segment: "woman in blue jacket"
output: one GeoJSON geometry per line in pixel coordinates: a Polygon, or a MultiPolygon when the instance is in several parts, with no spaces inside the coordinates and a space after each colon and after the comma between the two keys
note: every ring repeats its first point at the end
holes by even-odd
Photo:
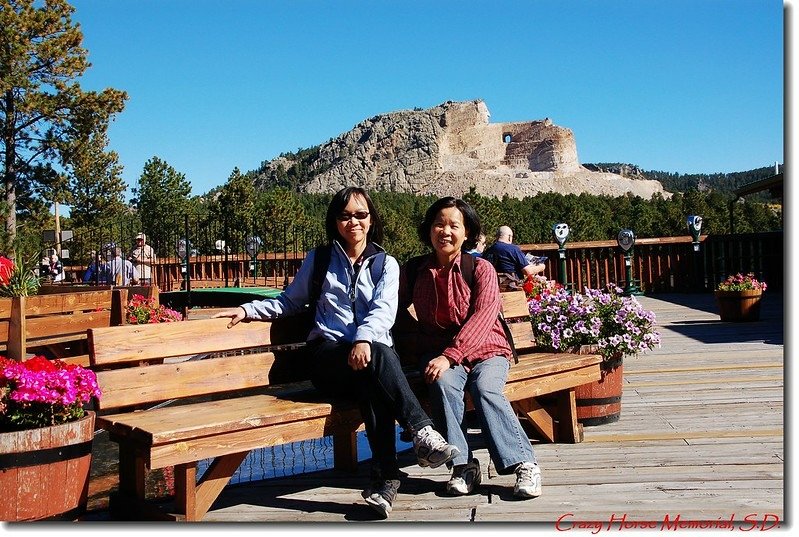
{"type": "MultiPolygon", "coordinates": [[[[420,466],[436,468],[458,455],[458,449],[448,444],[432,426],[432,420],[427,416],[410,388],[393,345],[390,330],[394,323],[398,305],[399,267],[396,259],[387,255],[378,243],[382,240],[382,221],[368,194],[362,188],[348,187],[335,194],[328,208],[325,225],[329,248],[329,262],[316,305],[313,327],[308,337],[311,360],[311,380],[316,388],[325,395],[358,400],[375,466],[372,475],[372,483],[362,494],[367,503],[385,518],[391,510],[399,487],[399,469],[397,461],[395,420],[413,435],[413,445],[420,466]],[[373,276],[372,264],[381,261],[382,269],[373,276]]],[[[214,317],[231,317],[229,328],[244,319],[267,320],[299,314],[312,302],[314,259],[323,249],[317,248],[309,253],[291,284],[276,298],[256,301],[219,313],[214,317]]]]}

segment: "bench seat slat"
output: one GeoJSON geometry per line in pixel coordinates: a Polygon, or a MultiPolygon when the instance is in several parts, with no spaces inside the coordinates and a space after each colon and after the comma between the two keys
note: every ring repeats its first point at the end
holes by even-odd
{"type": "Polygon", "coordinates": [[[571,389],[577,386],[599,380],[601,376],[600,366],[598,362],[596,364],[575,369],[554,372],[537,378],[533,377],[515,382],[510,380],[506,385],[504,392],[508,400],[515,401],[550,394],[563,390],[571,389]]]}
{"type": "Polygon", "coordinates": [[[574,370],[599,364],[603,359],[598,355],[577,355],[561,353],[532,353],[524,355],[519,355],[519,364],[512,364],[508,374],[508,383],[519,379],[523,380],[536,377],[549,375],[556,372],[574,370]]]}
{"type": "Polygon", "coordinates": [[[255,395],[183,405],[162,407],[149,410],[97,416],[97,427],[108,430],[112,435],[122,436],[146,446],[151,446],[184,441],[197,437],[228,434],[237,431],[285,423],[297,422],[315,418],[329,418],[333,415],[333,421],[338,421],[337,415],[343,410],[358,412],[354,405],[347,403],[334,404],[321,401],[296,401],[269,394],[255,395]]]}
{"type": "Polygon", "coordinates": [[[163,444],[153,447],[149,452],[148,467],[152,469],[198,461],[213,457],[266,447],[271,447],[288,443],[316,439],[339,433],[343,427],[349,427],[354,431],[362,429],[358,420],[358,411],[354,409],[346,412],[340,412],[333,415],[261,427],[253,427],[223,434],[189,438],[184,441],[163,444]],[[349,416],[353,421],[346,421],[349,416]]]}

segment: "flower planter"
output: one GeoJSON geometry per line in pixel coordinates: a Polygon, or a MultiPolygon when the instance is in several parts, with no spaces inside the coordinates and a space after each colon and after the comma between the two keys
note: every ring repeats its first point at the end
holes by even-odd
{"type": "Polygon", "coordinates": [[[0,489],[2,496],[0,503],[0,520],[13,522],[39,520],[74,520],[86,511],[95,415],[90,410],[82,419],[65,424],[28,430],[0,433],[0,489]]]}
{"type": "Polygon", "coordinates": [[[601,369],[602,374],[600,380],[576,387],[575,394],[578,421],[585,426],[594,426],[614,422],[620,419],[623,384],[623,363],[622,356],[601,362],[601,369]]]}
{"type": "Polygon", "coordinates": [[[762,296],[762,290],[726,291],[719,290],[715,291],[715,296],[719,309],[720,317],[721,321],[728,322],[747,322],[758,321],[760,318],[760,304],[762,296]]]}

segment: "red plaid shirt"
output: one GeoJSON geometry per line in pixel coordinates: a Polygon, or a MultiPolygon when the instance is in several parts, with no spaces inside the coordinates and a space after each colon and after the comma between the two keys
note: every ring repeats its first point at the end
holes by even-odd
{"type": "MultiPolygon", "coordinates": [[[[418,348],[433,356],[444,355],[457,363],[466,365],[500,355],[510,358],[512,353],[498,318],[501,302],[496,272],[490,262],[480,258],[475,258],[474,293],[461,274],[460,256],[456,259],[448,276],[447,296],[438,296],[435,281],[435,275],[437,271],[435,258],[432,254],[420,265],[411,299],[419,322],[418,348]],[[449,316],[448,326],[444,327],[438,322],[436,313],[440,302],[445,302],[446,308],[442,313],[449,316]]],[[[401,272],[399,298],[400,307],[407,308],[411,303],[407,287],[406,265],[401,272]]]]}

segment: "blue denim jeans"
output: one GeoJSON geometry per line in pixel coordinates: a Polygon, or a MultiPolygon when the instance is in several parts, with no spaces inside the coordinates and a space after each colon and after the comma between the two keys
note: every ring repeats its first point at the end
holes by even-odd
{"type": "Polygon", "coordinates": [[[517,464],[523,462],[537,463],[533,448],[509,402],[503,392],[510,364],[505,356],[497,356],[477,363],[468,371],[461,365],[453,365],[434,383],[429,385],[433,420],[437,430],[441,432],[449,443],[455,445],[461,452],[449,465],[465,465],[473,456],[466,439],[464,392],[469,390],[487,447],[498,473],[503,474],[511,473],[517,464]]]}
{"type": "Polygon", "coordinates": [[[407,430],[417,431],[433,423],[424,411],[409,385],[396,352],[390,347],[376,342],[371,344],[371,360],[365,369],[355,371],[348,364],[348,357],[352,344],[348,342],[336,342],[325,340],[316,340],[309,343],[312,360],[311,380],[316,389],[327,396],[354,401],[358,403],[364,421],[367,439],[372,453],[373,461],[379,469],[383,479],[395,479],[399,474],[396,449],[396,429],[395,420],[407,430]]]}

